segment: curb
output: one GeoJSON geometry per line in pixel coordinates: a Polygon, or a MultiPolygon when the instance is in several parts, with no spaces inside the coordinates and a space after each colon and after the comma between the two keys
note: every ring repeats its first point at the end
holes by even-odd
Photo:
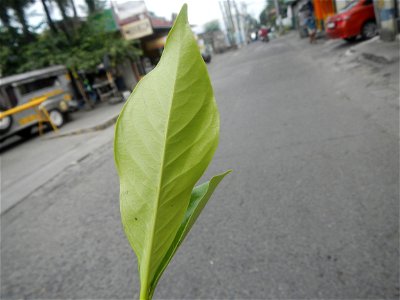
{"type": "Polygon", "coordinates": [[[70,136],[83,134],[98,131],[103,130],[115,124],[118,118],[119,114],[118,112],[118,114],[112,117],[106,121],[98,125],[92,126],[94,127],[84,128],[65,133],[59,134],[56,133],[55,135],[47,138],[48,139],[53,139],[70,136]]]}

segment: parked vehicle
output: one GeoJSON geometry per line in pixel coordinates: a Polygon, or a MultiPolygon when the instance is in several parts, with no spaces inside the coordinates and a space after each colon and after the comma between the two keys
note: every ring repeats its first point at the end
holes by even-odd
{"type": "Polygon", "coordinates": [[[354,41],[360,34],[365,40],[374,37],[377,33],[377,27],[374,10],[373,0],[355,0],[348,3],[345,8],[335,15],[328,18],[326,24],[326,33],[331,38],[341,38],[350,41],[354,41]]]}
{"type": "Polygon", "coordinates": [[[206,44],[203,38],[199,38],[196,36],[195,36],[201,55],[205,63],[207,63],[207,64],[211,62],[211,55],[212,49],[210,49],[211,46],[206,44]]]}
{"type": "Polygon", "coordinates": [[[266,26],[261,26],[261,27],[258,33],[258,37],[261,41],[265,42],[269,42],[269,36],[268,38],[269,30],[266,26]]]}
{"type": "Polygon", "coordinates": [[[30,134],[33,126],[38,125],[40,116],[37,111],[40,106],[44,107],[48,113],[51,121],[55,126],[60,127],[64,124],[67,113],[76,108],[75,102],[72,99],[72,89],[68,72],[64,66],[54,66],[42,69],[2,78],[0,78],[0,141],[8,137],[15,134],[22,136],[26,136],[30,134]],[[25,108],[36,102],[37,106],[25,109],[25,108]]]}
{"type": "Polygon", "coordinates": [[[207,63],[207,64],[211,62],[211,53],[207,51],[203,51],[205,52],[201,52],[202,57],[205,63],[207,63]]]}

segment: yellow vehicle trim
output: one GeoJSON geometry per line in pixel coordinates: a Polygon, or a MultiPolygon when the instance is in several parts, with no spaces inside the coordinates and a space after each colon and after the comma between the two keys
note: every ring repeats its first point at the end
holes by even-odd
{"type": "Polygon", "coordinates": [[[69,94],[65,94],[63,97],[64,100],[67,101],[72,100],[72,96],[69,94]]]}
{"type": "Polygon", "coordinates": [[[39,120],[39,116],[36,114],[32,114],[18,120],[18,122],[20,125],[24,125],[30,123],[34,121],[38,121],[39,120]]]}
{"type": "Polygon", "coordinates": [[[39,96],[31,99],[31,101],[41,97],[48,96],[46,97],[50,97],[64,93],[65,91],[61,89],[57,89],[50,91],[39,96]]]}
{"type": "Polygon", "coordinates": [[[36,99],[22,105],[17,106],[6,111],[0,113],[0,119],[1,119],[10,115],[12,115],[31,108],[35,108],[34,107],[39,105],[43,102],[49,98],[46,96],[42,96],[44,97],[36,98],[36,99]]]}
{"type": "Polygon", "coordinates": [[[49,97],[57,95],[64,93],[64,90],[58,89],[43,94],[43,95],[36,97],[32,98],[29,102],[26,103],[15,107],[0,113],[0,119],[1,119],[10,115],[16,114],[20,112],[28,109],[33,108],[39,105],[48,99],[49,97]]]}

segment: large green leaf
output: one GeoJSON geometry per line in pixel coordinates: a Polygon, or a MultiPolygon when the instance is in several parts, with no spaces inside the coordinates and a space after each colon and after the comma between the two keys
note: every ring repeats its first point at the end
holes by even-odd
{"type": "Polygon", "coordinates": [[[184,5],[169,34],[161,60],[155,69],[140,81],[125,105],[116,124],[114,146],[116,167],[120,178],[120,207],[123,226],[128,239],[138,258],[141,287],[140,297],[146,299],[150,297],[160,276],[205,204],[222,175],[212,179],[206,190],[204,185],[193,191],[197,202],[190,202],[193,187],[204,172],[210,162],[218,144],[219,128],[219,116],[207,71],[187,20],[187,7],[184,5]],[[207,191],[202,197],[198,196],[201,191],[207,191]]]}

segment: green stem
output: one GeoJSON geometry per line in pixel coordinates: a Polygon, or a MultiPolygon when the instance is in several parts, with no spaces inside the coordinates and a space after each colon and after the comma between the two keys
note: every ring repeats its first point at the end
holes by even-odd
{"type": "Polygon", "coordinates": [[[152,294],[154,294],[145,287],[147,286],[142,286],[140,290],[140,300],[151,300],[152,298],[152,294]]]}

